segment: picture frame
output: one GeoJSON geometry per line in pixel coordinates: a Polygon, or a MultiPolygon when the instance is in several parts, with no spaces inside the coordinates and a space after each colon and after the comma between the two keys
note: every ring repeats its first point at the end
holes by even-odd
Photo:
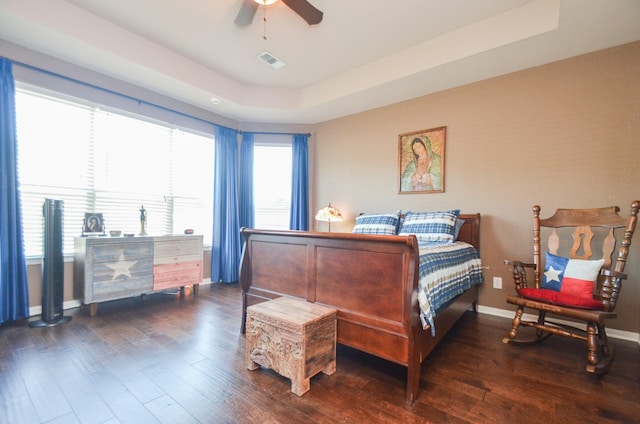
{"type": "Polygon", "coordinates": [[[105,231],[104,222],[102,213],[86,212],[84,217],[83,230],[82,235],[104,235],[105,231]]]}
{"type": "Polygon", "coordinates": [[[398,139],[398,185],[400,194],[414,194],[443,193],[445,188],[445,160],[446,126],[445,126],[399,134],[398,139]]]}

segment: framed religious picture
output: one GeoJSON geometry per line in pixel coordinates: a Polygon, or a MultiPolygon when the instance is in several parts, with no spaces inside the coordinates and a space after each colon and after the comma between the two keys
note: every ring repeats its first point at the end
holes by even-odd
{"type": "Polygon", "coordinates": [[[104,235],[105,231],[103,217],[102,213],[85,213],[83,228],[83,235],[104,235]]]}
{"type": "Polygon", "coordinates": [[[400,194],[415,193],[444,193],[444,177],[446,126],[400,134],[398,138],[398,177],[400,194]]]}

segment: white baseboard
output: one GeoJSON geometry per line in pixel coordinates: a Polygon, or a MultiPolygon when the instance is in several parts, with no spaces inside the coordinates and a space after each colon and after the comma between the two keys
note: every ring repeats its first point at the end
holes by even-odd
{"type": "MultiPolygon", "coordinates": [[[[640,344],[640,333],[631,332],[607,328],[606,333],[608,337],[613,338],[635,342],[640,344]]],[[[514,315],[514,311],[478,305],[478,312],[490,315],[513,319],[514,315]]],[[[537,316],[532,314],[523,314],[523,318],[529,320],[537,321],[537,316]]],[[[557,319],[558,323],[570,325],[575,325],[575,323],[568,321],[557,319]]]]}
{"type": "MultiPolygon", "coordinates": [[[[66,310],[81,307],[81,299],[74,299],[67,301],[63,302],[63,310],[66,310]]],[[[39,306],[34,306],[29,308],[29,317],[34,317],[42,314],[42,305],[37,305],[39,306]]],[[[210,278],[206,278],[208,279],[204,279],[200,285],[207,285],[211,284],[210,278]]]]}
{"type": "MultiPolygon", "coordinates": [[[[80,300],[78,300],[74,299],[74,300],[65,301],[62,306],[64,311],[65,310],[80,307],[81,303],[80,300]]],[[[39,305],[38,306],[34,306],[29,308],[29,315],[30,317],[34,317],[42,314],[42,307],[43,306],[39,305]]]]}

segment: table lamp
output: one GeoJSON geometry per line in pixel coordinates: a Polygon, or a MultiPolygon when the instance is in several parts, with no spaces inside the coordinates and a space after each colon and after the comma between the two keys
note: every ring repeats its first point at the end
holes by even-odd
{"type": "Polygon", "coordinates": [[[319,210],[315,216],[316,220],[321,221],[328,222],[328,231],[331,232],[331,222],[335,222],[342,221],[343,219],[341,212],[336,208],[329,203],[329,205],[319,210]]]}

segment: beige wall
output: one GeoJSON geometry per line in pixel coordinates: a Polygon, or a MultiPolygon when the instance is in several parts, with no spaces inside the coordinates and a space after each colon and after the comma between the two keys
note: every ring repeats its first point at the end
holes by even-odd
{"type": "MultiPolygon", "coordinates": [[[[557,208],[620,206],[622,216],[628,215],[630,201],[640,198],[640,42],[519,72],[317,125],[311,145],[313,210],[330,202],[347,215],[345,221],[332,225],[332,231],[352,231],[355,215],[361,212],[438,210],[444,208],[460,208],[464,213],[481,212],[481,256],[488,269],[484,273],[486,282],[480,293],[480,304],[493,308],[510,309],[504,299],[513,289],[510,285],[510,271],[502,262],[504,258],[531,259],[531,207],[536,203],[542,207],[543,215],[550,214],[557,208]],[[441,194],[398,194],[397,134],[439,126],[447,126],[445,192],[441,194]],[[504,290],[492,289],[493,276],[503,277],[504,290]]],[[[610,325],[613,329],[640,332],[640,234],[632,245],[626,270],[629,275],[617,310],[619,318],[610,325]]]]}

